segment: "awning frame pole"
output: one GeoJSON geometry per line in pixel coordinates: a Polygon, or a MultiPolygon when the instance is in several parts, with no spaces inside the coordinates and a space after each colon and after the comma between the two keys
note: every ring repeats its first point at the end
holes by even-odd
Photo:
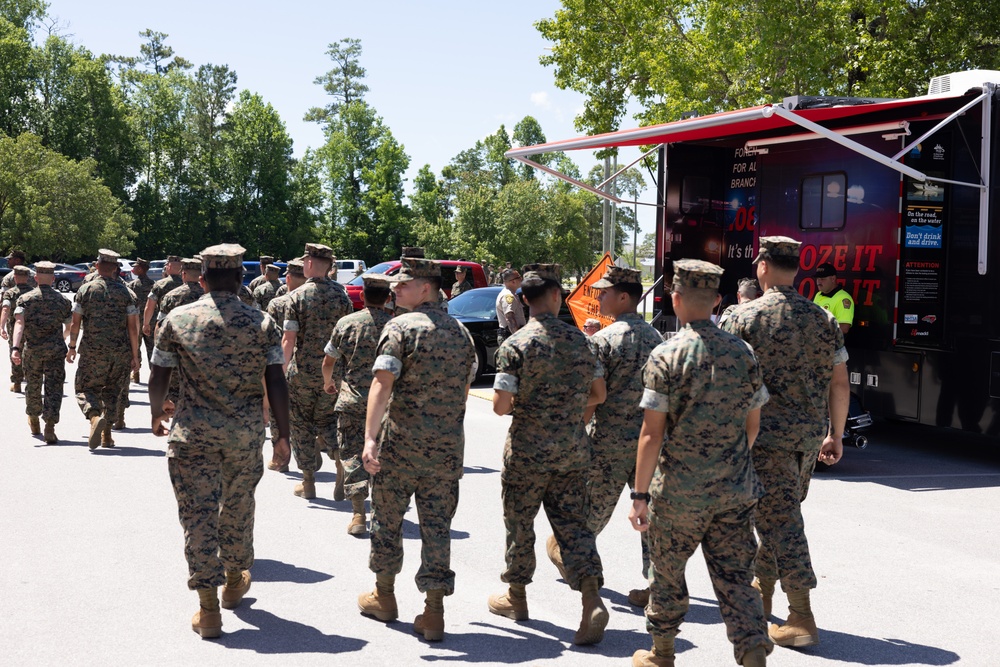
{"type": "Polygon", "coordinates": [[[985,92],[945,118],[929,130],[907,145],[896,154],[892,156],[891,160],[898,160],[908,153],[913,147],[918,145],[929,137],[936,133],[946,125],[956,118],[960,116],[987,97],[986,92],[985,92]]]}
{"type": "Polygon", "coordinates": [[[662,144],[658,144],[652,149],[642,155],[631,163],[620,169],[607,179],[596,186],[598,188],[603,188],[608,183],[616,179],[620,175],[639,162],[654,152],[658,151],[662,144]]]}
{"type": "Polygon", "coordinates": [[[990,203],[992,124],[992,105],[995,88],[993,84],[985,83],[983,87],[982,114],[981,165],[980,174],[985,186],[980,191],[979,220],[978,271],[979,275],[986,275],[988,268],[988,260],[990,221],[990,203]]]}
{"type": "Polygon", "coordinates": [[[621,199],[609,193],[596,188],[571,177],[559,171],[536,162],[525,157],[515,156],[514,159],[533,167],[560,179],[570,183],[599,196],[617,203],[622,203],[621,199]]]}

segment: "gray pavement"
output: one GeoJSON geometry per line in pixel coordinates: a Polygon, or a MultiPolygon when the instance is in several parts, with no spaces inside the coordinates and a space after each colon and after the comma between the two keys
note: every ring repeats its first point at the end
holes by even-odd
{"type": "MultiPolygon", "coordinates": [[[[132,385],[127,431],[116,435],[117,448],[90,453],[85,445],[87,426],[70,393],[64,403],[60,445],[48,446],[28,434],[22,396],[9,394],[6,380],[0,388],[0,416],[6,428],[0,451],[0,665],[252,664],[415,665],[435,662],[542,665],[625,665],[633,652],[650,644],[641,612],[627,606],[627,590],[641,585],[638,538],[627,524],[628,497],[621,498],[616,517],[599,539],[611,620],[604,643],[594,648],[574,648],[572,638],[579,621],[579,597],[563,584],[544,554],[545,518],[538,517],[537,576],[528,590],[532,621],[517,623],[487,613],[486,597],[501,590],[504,541],[500,501],[501,451],[509,420],[491,414],[488,388],[476,389],[468,404],[466,470],[453,529],[453,568],[457,573],[457,593],[446,600],[446,640],[430,645],[411,633],[411,620],[423,607],[413,581],[419,558],[419,528],[413,508],[407,515],[404,570],[396,582],[401,620],[387,625],[359,616],[355,597],[373,586],[366,541],[345,534],[351,504],[332,502],[333,478],[329,461],[318,476],[320,498],[307,503],[291,494],[298,475],[267,472],[258,490],[255,581],[242,608],[223,612],[225,636],[215,641],[201,641],[188,626],[198,601],[187,589],[181,534],[164,458],[165,440],[150,436],[145,385],[132,385]]],[[[771,665],[996,665],[999,657],[991,626],[1000,613],[998,507],[1000,503],[1000,447],[896,425],[879,425],[868,451],[849,450],[842,464],[817,476],[804,510],[820,586],[813,599],[823,643],[810,650],[775,649],[771,665]]],[[[703,560],[697,554],[688,567],[691,609],[678,641],[678,665],[734,665],[703,560]]],[[[0,375],[9,377],[5,343],[0,375]]],[[[67,393],[71,392],[74,367],[68,367],[67,393]]]]}

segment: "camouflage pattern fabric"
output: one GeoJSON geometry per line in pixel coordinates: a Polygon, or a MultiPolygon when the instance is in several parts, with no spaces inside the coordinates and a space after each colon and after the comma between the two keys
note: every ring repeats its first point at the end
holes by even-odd
{"type": "Polygon", "coordinates": [[[811,563],[800,507],[828,426],[828,394],[834,366],[848,360],[841,329],[831,314],[802,296],[791,286],[771,287],[759,298],[739,308],[726,324],[726,328],[752,345],[759,360],[764,382],[773,398],[762,411],[760,432],[752,453],[755,469],[766,491],[753,518],[761,540],[758,562],[763,566],[758,576],[780,575],[783,591],[812,589],[818,584],[811,563]]]}
{"type": "Polygon", "coordinates": [[[276,295],[278,289],[282,286],[281,282],[276,279],[269,281],[265,280],[254,289],[252,291],[255,302],[260,309],[266,311],[270,302],[276,295]]]}
{"type": "MultiPolygon", "coordinates": [[[[153,312],[151,322],[154,327],[158,320],[159,304],[163,297],[172,291],[182,286],[183,282],[181,276],[178,274],[171,276],[167,276],[155,282],[148,293],[147,300],[152,300],[156,306],[153,312]]],[[[146,306],[143,305],[143,312],[146,306]]]]}
{"type": "MultiPolygon", "coordinates": [[[[0,298],[3,308],[9,308],[9,313],[6,328],[7,332],[8,356],[13,353],[10,348],[13,344],[13,331],[15,319],[15,315],[14,310],[19,297],[31,291],[34,288],[26,283],[22,285],[15,284],[8,289],[4,290],[0,298]]],[[[15,365],[11,360],[11,374],[10,379],[12,383],[22,383],[25,379],[25,370],[24,365],[15,365]]],[[[7,275],[13,275],[13,271],[11,273],[7,275]]]]}
{"type": "Polygon", "coordinates": [[[751,586],[752,562],[756,546],[751,520],[753,508],[762,491],[753,470],[745,429],[748,411],[762,407],[769,397],[750,346],[734,336],[718,329],[711,321],[701,320],[687,325],[651,353],[643,373],[644,390],[641,408],[665,413],[666,425],[657,468],[650,487],[650,601],[647,607],[647,628],[653,636],[675,637],[688,607],[688,594],[683,575],[687,561],[700,544],[737,659],[756,646],[770,647],[760,596],[751,586]]]}
{"type": "Polygon", "coordinates": [[[241,285],[238,295],[239,300],[245,304],[251,306],[255,306],[253,295],[249,288],[245,285],[241,285]]]}
{"type": "Polygon", "coordinates": [[[731,304],[725,308],[718,318],[717,325],[721,328],[725,329],[725,325],[729,320],[741,304],[731,304]]]}
{"type": "MultiPolygon", "coordinates": [[[[12,271],[5,275],[0,283],[0,292],[5,292],[15,286],[14,272],[12,271]]],[[[30,289],[34,289],[37,285],[34,276],[28,275],[27,284],[30,289]]]]}
{"type": "Polygon", "coordinates": [[[256,290],[256,289],[266,282],[267,282],[266,272],[257,276],[251,280],[247,287],[253,294],[256,290]]]}
{"type": "Polygon", "coordinates": [[[404,515],[413,497],[419,518],[421,542],[421,563],[415,578],[418,591],[443,590],[446,596],[454,593],[455,573],[450,567],[450,532],[459,497],[459,479],[443,479],[437,476],[418,476],[402,470],[387,471],[385,466],[372,482],[371,548],[369,566],[375,574],[397,575],[402,569],[403,557],[402,525],[404,515]]]}
{"type": "Polygon", "coordinates": [[[341,459],[344,470],[344,486],[346,498],[364,498],[368,497],[369,473],[363,468],[362,457],[364,445],[365,413],[337,412],[338,443],[341,453],[341,459]]]}
{"type": "Polygon", "coordinates": [[[117,416],[123,387],[127,386],[130,371],[131,349],[128,334],[128,317],[138,315],[133,295],[123,282],[105,278],[99,278],[82,285],[76,295],[72,313],[82,315],[83,336],[79,344],[78,369],[74,380],[77,401],[86,419],[103,414],[111,420],[117,416]]]}
{"type": "Polygon", "coordinates": [[[603,581],[601,564],[593,531],[588,525],[589,503],[586,486],[591,454],[582,419],[593,380],[602,377],[604,372],[582,332],[548,313],[530,319],[526,326],[504,341],[497,353],[497,371],[493,389],[514,393],[515,409],[505,445],[501,480],[506,532],[506,568],[501,577],[504,582],[529,584],[535,569],[534,542],[534,518],[543,506],[562,554],[569,585],[578,591],[581,577],[596,576],[603,581]]]}
{"type": "Polygon", "coordinates": [[[30,416],[41,416],[46,423],[54,424],[59,422],[65,376],[65,358],[67,350],[64,335],[64,326],[71,320],[71,303],[47,284],[28,292],[17,300],[14,311],[15,316],[22,316],[24,320],[24,332],[22,338],[22,363],[25,375],[26,414],[30,416]]]}
{"type": "Polygon", "coordinates": [[[287,284],[282,284],[276,291],[275,297],[280,297],[286,295],[289,291],[287,284]]]}
{"type": "Polygon", "coordinates": [[[421,529],[421,566],[417,575],[418,590],[442,589],[448,595],[454,591],[454,573],[450,568],[450,527],[458,502],[458,481],[463,472],[466,390],[474,377],[475,347],[466,328],[442,311],[436,302],[422,303],[411,312],[393,318],[384,325],[377,347],[373,372],[383,370],[392,373],[395,379],[379,438],[381,470],[372,480],[372,504],[370,569],[376,573],[394,574],[400,571],[403,557],[402,540],[403,515],[411,497],[415,497],[421,529]]]}
{"type": "MultiPolygon", "coordinates": [[[[196,302],[205,292],[199,282],[183,282],[180,287],[171,291],[162,298],[159,307],[157,326],[171,312],[176,308],[196,302]]],[[[179,374],[174,373],[171,377],[165,398],[175,403],[179,398],[179,374]]]]}
{"type": "Polygon", "coordinates": [[[337,430],[334,398],[323,390],[322,361],[325,355],[324,348],[334,327],[340,318],[350,314],[353,309],[347,295],[326,278],[310,278],[299,288],[289,294],[285,312],[284,331],[296,331],[296,347],[287,369],[290,399],[292,445],[298,467],[304,472],[316,472],[317,438],[322,438],[324,447],[330,449],[336,448],[337,430]]]}
{"type": "Polygon", "coordinates": [[[460,282],[458,281],[454,282],[451,288],[451,299],[457,296],[474,288],[472,282],[467,279],[460,282]]]}
{"type": "MultiPolygon", "coordinates": [[[[148,298],[154,284],[153,280],[144,275],[127,283],[127,287],[135,294],[140,317],[142,317],[148,298]]],[[[148,362],[152,354],[154,343],[154,336],[152,333],[148,336],[142,334],[141,330],[143,322],[140,322],[140,345],[145,344],[146,358],[148,362]]],[[[154,317],[153,322],[156,321],[154,312],[154,317]]],[[[142,356],[140,353],[140,365],[142,356]]]]}

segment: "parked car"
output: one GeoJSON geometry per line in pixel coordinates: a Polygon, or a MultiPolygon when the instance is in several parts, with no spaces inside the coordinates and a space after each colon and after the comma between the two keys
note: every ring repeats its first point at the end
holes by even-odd
{"type": "Polygon", "coordinates": [[[119,275],[123,281],[129,282],[135,278],[135,277],[131,270],[133,265],[133,261],[126,259],[119,259],[119,275]]]}
{"type": "MultiPolygon", "coordinates": [[[[83,283],[88,272],[74,265],[57,263],[54,273],[54,277],[53,288],[60,292],[67,293],[77,291],[83,283]]],[[[30,264],[29,266],[34,274],[34,264],[30,264]]]]}
{"type": "Polygon", "coordinates": [[[353,259],[338,259],[336,263],[337,265],[337,273],[336,280],[342,284],[346,284],[362,273],[368,270],[363,260],[353,259]]]}
{"type": "MultiPolygon", "coordinates": [[[[497,335],[499,327],[496,311],[496,300],[504,286],[490,286],[466,291],[448,302],[448,313],[463,324],[470,333],[475,343],[478,360],[477,381],[486,373],[496,373],[495,358],[497,347],[497,335]]],[[[575,327],[574,319],[565,301],[568,291],[564,290],[563,301],[558,318],[575,327]]]]}
{"type": "MultiPolygon", "coordinates": [[[[480,288],[488,286],[484,270],[480,264],[473,262],[454,260],[440,260],[442,275],[442,287],[446,294],[450,297],[451,288],[455,281],[454,271],[457,266],[465,266],[467,270],[467,278],[471,279],[474,288],[480,288]]],[[[363,290],[363,276],[358,276],[344,284],[355,310],[360,310],[363,306],[361,294],[363,290]]],[[[401,264],[398,260],[380,263],[370,269],[365,273],[380,273],[388,275],[394,275],[399,271],[401,264]]]]}
{"type": "Polygon", "coordinates": [[[8,266],[6,257],[0,257],[0,280],[5,276],[13,270],[8,266]]]}
{"type": "MultiPolygon", "coordinates": [[[[245,261],[243,263],[244,269],[243,284],[247,286],[257,277],[261,275],[261,273],[259,261],[245,261]]],[[[275,262],[275,265],[282,269],[280,276],[283,276],[286,268],[287,264],[283,262],[275,262]]]]}
{"type": "Polygon", "coordinates": [[[166,260],[152,260],[147,273],[147,277],[155,282],[163,278],[164,276],[164,267],[166,263],[166,260]]]}
{"type": "Polygon", "coordinates": [[[93,262],[84,262],[82,263],[71,265],[85,272],[89,273],[92,266],[93,266],[93,262]]]}

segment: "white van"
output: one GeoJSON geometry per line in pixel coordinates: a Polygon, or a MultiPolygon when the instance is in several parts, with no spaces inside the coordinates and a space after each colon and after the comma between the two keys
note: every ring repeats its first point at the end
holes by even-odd
{"type": "Polygon", "coordinates": [[[345,284],[368,269],[364,261],[355,259],[337,259],[337,283],[345,284]]]}

